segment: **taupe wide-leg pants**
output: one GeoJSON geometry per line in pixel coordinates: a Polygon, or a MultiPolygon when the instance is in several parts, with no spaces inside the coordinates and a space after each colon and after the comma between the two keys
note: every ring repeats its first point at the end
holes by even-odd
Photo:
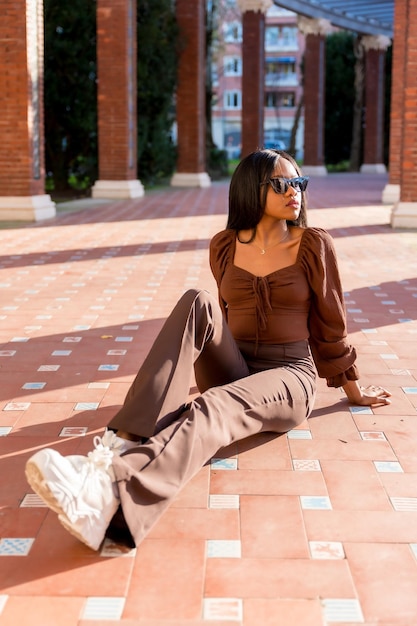
{"type": "Polygon", "coordinates": [[[237,344],[230,333],[217,301],[206,291],[190,290],[183,295],[166,321],[128,392],[124,405],[108,425],[109,429],[126,431],[150,439],[113,460],[113,465],[119,490],[123,514],[136,546],[141,542],[179,491],[219,449],[246,437],[263,431],[286,432],[302,422],[311,412],[315,393],[315,368],[306,342],[273,346],[260,346],[256,357],[245,351],[248,346],[237,344]],[[187,402],[193,370],[200,393],[193,401],[187,402]]]}

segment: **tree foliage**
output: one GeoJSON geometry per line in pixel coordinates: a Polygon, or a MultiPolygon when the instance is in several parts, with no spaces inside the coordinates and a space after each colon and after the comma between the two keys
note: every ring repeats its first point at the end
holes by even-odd
{"type": "Polygon", "coordinates": [[[175,118],[174,97],[177,75],[179,36],[172,0],[139,0],[138,5],[137,35],[138,45],[138,146],[139,178],[148,182],[152,182],[171,173],[175,164],[176,152],[171,135],[172,127],[175,118]]]}
{"type": "Polygon", "coordinates": [[[56,190],[66,189],[71,175],[82,186],[82,179],[95,180],[97,164],[97,120],[96,97],[96,2],[92,0],[72,0],[68,3],[57,0],[45,0],[45,69],[44,86],[45,126],[45,161],[47,174],[51,172],[56,190]]]}
{"type": "Polygon", "coordinates": [[[354,47],[354,35],[349,32],[344,31],[330,34],[326,39],[326,90],[325,113],[325,162],[330,165],[349,160],[352,138],[353,114],[353,108],[355,97],[355,90],[354,83],[355,77],[354,70],[355,64],[354,47]]]}
{"type": "MultiPolygon", "coordinates": [[[[96,52],[96,0],[72,0],[68,3],[57,0],[45,0],[45,78],[44,83],[46,167],[56,191],[72,188],[83,189],[93,184],[97,177],[97,97],[96,52]]],[[[138,178],[148,183],[172,172],[175,162],[175,148],[171,136],[172,125],[174,120],[174,92],[176,84],[178,32],[172,0],[138,0],[137,22],[138,60],[137,76],[138,80],[137,98],[138,110],[138,178]]]]}

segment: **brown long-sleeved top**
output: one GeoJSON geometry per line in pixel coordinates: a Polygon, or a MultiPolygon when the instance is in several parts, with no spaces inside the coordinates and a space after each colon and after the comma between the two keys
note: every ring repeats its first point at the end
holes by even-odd
{"type": "Polygon", "coordinates": [[[321,228],[306,228],[302,235],[296,262],[289,266],[275,271],[263,277],[258,277],[245,270],[234,265],[236,234],[234,230],[227,229],[214,236],[210,245],[210,265],[219,290],[219,300],[234,338],[241,341],[270,344],[288,343],[308,339],[319,376],[326,378],[329,386],[338,387],[343,385],[349,380],[356,380],[360,377],[355,363],[356,351],[347,341],[345,307],[335,251],[331,236],[321,228]]]}

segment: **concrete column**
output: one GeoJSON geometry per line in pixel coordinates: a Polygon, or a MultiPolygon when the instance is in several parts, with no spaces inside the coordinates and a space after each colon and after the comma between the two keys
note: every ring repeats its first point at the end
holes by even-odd
{"type": "MultiPolygon", "coordinates": [[[[404,99],[402,121],[402,139],[399,147],[400,151],[400,200],[394,205],[391,217],[391,223],[393,227],[410,228],[417,228],[417,100],[416,96],[417,74],[417,0],[403,0],[406,9],[400,18],[400,24],[395,26],[395,34],[399,25],[401,36],[404,40],[403,56],[402,91],[404,99]]],[[[395,18],[399,18],[397,12],[395,18]]]]}
{"type": "Polygon", "coordinates": [[[0,120],[0,220],[20,220],[34,221],[52,217],[56,214],[55,206],[49,195],[45,194],[43,98],[43,61],[44,53],[43,0],[3,0],[1,4],[2,16],[0,20],[0,103],[1,107],[0,120]]]}
{"type": "Polygon", "coordinates": [[[298,23],[298,28],[305,35],[306,43],[304,57],[304,158],[303,173],[322,176],[328,174],[324,162],[324,136],[325,102],[325,36],[331,29],[330,21],[323,19],[311,19],[299,16],[298,23]]]}
{"type": "Polygon", "coordinates": [[[205,0],[176,0],[176,13],[182,45],[179,62],[177,94],[176,95],[178,148],[177,167],[171,182],[171,186],[196,187],[208,187],[212,184],[206,169],[206,148],[205,83],[205,0]]]}
{"type": "Polygon", "coordinates": [[[97,0],[97,55],[98,77],[98,155],[99,177],[92,189],[92,198],[132,198],[144,196],[143,186],[137,178],[137,156],[136,87],[137,83],[136,0],[97,0]]]}
{"type": "Polygon", "coordinates": [[[364,161],[360,169],[361,173],[385,173],[386,169],[383,158],[384,144],[384,98],[385,76],[385,52],[392,40],[384,36],[363,36],[361,42],[365,52],[365,121],[364,144],[364,161]]]}
{"type": "Polygon", "coordinates": [[[262,148],[264,141],[264,90],[265,76],[264,63],[265,55],[264,46],[265,24],[265,13],[272,4],[272,0],[238,0],[238,5],[242,13],[242,28],[243,34],[242,57],[242,157],[257,149],[262,148]]]}

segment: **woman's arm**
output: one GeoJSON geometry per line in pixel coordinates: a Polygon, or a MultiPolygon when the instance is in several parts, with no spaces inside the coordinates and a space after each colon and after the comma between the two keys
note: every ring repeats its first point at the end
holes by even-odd
{"type": "Polygon", "coordinates": [[[381,404],[386,405],[391,403],[390,399],[391,393],[380,386],[374,386],[372,385],[365,388],[359,385],[358,381],[348,381],[343,387],[350,403],[353,404],[363,406],[370,406],[376,404],[381,404]]]}

